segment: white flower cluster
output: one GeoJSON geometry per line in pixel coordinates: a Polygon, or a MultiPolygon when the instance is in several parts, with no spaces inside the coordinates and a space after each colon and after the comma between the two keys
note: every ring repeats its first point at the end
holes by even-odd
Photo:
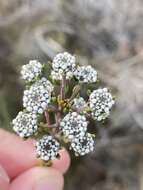
{"type": "Polygon", "coordinates": [[[61,148],[59,142],[55,140],[52,136],[48,135],[49,136],[45,135],[47,136],[43,136],[43,138],[36,142],[37,157],[38,157],[43,160],[46,161],[52,160],[57,158],[59,155],[59,151],[61,148]]]}
{"type": "Polygon", "coordinates": [[[97,72],[93,67],[89,66],[77,66],[75,62],[75,57],[70,54],[66,52],[62,53],[60,53],[56,55],[53,61],[52,65],[53,69],[51,73],[52,78],[56,80],[62,80],[62,79],[64,75],[66,79],[70,79],[74,76],[80,81],[84,83],[92,83],[97,81],[97,72]]]}
{"type": "Polygon", "coordinates": [[[84,155],[94,150],[94,140],[91,134],[87,133],[87,127],[88,123],[85,117],[86,116],[81,115],[76,112],[71,112],[73,113],[68,113],[63,119],[60,124],[60,127],[64,135],[71,143],[71,149],[73,149],[75,153],[75,155],[84,155]]]}
{"type": "Polygon", "coordinates": [[[74,138],[72,141],[71,146],[70,148],[74,150],[76,156],[82,155],[80,156],[82,156],[89,153],[93,151],[95,147],[95,141],[93,136],[91,135],[93,134],[88,133],[87,132],[83,138],[74,138]]]}
{"type": "Polygon", "coordinates": [[[75,77],[80,81],[86,83],[93,83],[97,81],[97,72],[93,67],[89,66],[81,66],[77,67],[77,68],[74,73],[75,77]]]}
{"type": "Polygon", "coordinates": [[[43,65],[36,60],[32,60],[26,65],[22,66],[21,74],[23,79],[27,82],[27,87],[24,92],[23,99],[23,106],[25,110],[18,113],[17,117],[12,121],[13,130],[21,137],[26,138],[36,134],[43,137],[36,142],[36,147],[37,157],[47,162],[48,161],[55,159],[59,157],[59,153],[61,146],[59,142],[63,141],[70,144],[70,148],[74,151],[77,156],[81,155],[85,155],[94,150],[95,142],[94,136],[88,132],[87,128],[88,126],[88,121],[87,119],[92,117],[94,119],[100,121],[107,118],[114,103],[112,96],[106,88],[94,90],[90,95],[88,100],[84,100],[84,98],[78,96],[83,93],[78,92],[82,86],[86,87],[89,86],[88,93],[90,90],[91,85],[88,85],[88,83],[93,83],[97,81],[97,71],[93,67],[89,66],[80,66],[76,65],[75,58],[74,56],[66,52],[57,54],[53,60],[52,64],[52,68],[51,75],[53,79],[58,80],[65,80],[61,82],[56,84],[55,93],[53,84],[42,75],[43,65]],[[72,79],[72,76],[75,86],[71,85],[74,90],[70,89],[68,93],[64,91],[67,80],[72,79]],[[39,116],[39,114],[43,114],[45,112],[44,124],[42,120],[44,118],[39,116]],[[45,126],[50,127],[45,131],[45,126]],[[55,118],[55,123],[53,123],[53,118],[55,118]],[[49,108],[50,102],[52,103],[49,108]],[[79,84],[76,84],[78,80],[79,84]],[[55,131],[55,126],[57,127],[55,131]],[[58,138],[60,140],[55,140],[58,138]],[[49,120],[52,119],[52,122],[49,120]],[[59,87],[56,85],[60,85],[59,87]],[[39,125],[38,120],[40,123],[39,125]]]}
{"type": "Polygon", "coordinates": [[[36,87],[36,86],[39,87],[40,86],[44,86],[42,87],[50,93],[54,90],[54,87],[52,83],[44,77],[43,77],[39,80],[37,81],[32,85],[36,87]]]}
{"type": "Polygon", "coordinates": [[[21,72],[22,78],[28,82],[32,82],[33,81],[41,74],[42,70],[42,64],[36,60],[33,60],[29,61],[29,64],[23,65],[22,68],[21,72]]]}
{"type": "Polygon", "coordinates": [[[52,67],[53,69],[51,73],[53,79],[57,80],[61,80],[63,77],[64,75],[66,79],[71,79],[75,70],[76,66],[75,61],[75,57],[70,54],[66,52],[63,53],[61,53],[57,54],[53,60],[52,67]]]}
{"type": "Polygon", "coordinates": [[[74,98],[73,101],[73,108],[80,110],[81,110],[87,107],[87,104],[83,97],[78,97],[80,98],[74,98]]]}
{"type": "Polygon", "coordinates": [[[75,137],[78,138],[82,138],[85,134],[86,130],[87,132],[87,127],[88,123],[85,116],[83,115],[81,115],[76,112],[70,112],[72,113],[68,113],[62,120],[60,124],[60,127],[65,137],[69,139],[70,140],[74,139],[75,137]]]}
{"type": "Polygon", "coordinates": [[[37,130],[37,113],[41,114],[44,112],[48,105],[50,101],[51,97],[51,93],[53,90],[53,86],[50,81],[43,77],[35,82],[33,81],[41,74],[42,68],[42,64],[35,60],[31,61],[30,60],[29,64],[22,66],[22,72],[21,70],[22,78],[25,79],[25,80],[30,82],[32,81],[34,82],[29,89],[24,91],[23,101],[23,105],[25,109],[26,107],[26,111],[22,112],[22,111],[18,113],[17,117],[12,121],[14,131],[20,136],[23,137],[28,137],[34,134],[37,130]]]}
{"type": "Polygon", "coordinates": [[[99,121],[106,119],[109,116],[110,112],[110,111],[115,102],[114,101],[111,94],[109,93],[107,88],[102,88],[104,89],[99,89],[95,90],[90,94],[89,101],[90,107],[92,111],[92,114],[93,118],[99,121]]]}
{"type": "Polygon", "coordinates": [[[51,98],[51,93],[46,90],[41,84],[41,86],[35,85],[34,85],[30,87],[30,89],[24,91],[23,101],[23,105],[26,109],[28,111],[33,113],[37,113],[41,114],[45,111],[47,107],[50,102],[51,98]]]}
{"type": "Polygon", "coordinates": [[[19,136],[23,138],[25,137],[25,138],[30,136],[34,134],[37,130],[38,129],[37,124],[37,116],[35,114],[24,112],[20,111],[22,112],[19,112],[16,118],[12,121],[13,129],[19,136]]]}

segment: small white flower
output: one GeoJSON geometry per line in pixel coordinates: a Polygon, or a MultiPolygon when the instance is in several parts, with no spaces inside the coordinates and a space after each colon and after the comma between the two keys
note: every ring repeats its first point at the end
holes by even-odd
{"type": "Polygon", "coordinates": [[[106,119],[109,116],[110,112],[110,111],[115,102],[114,101],[111,94],[109,93],[107,88],[102,88],[104,89],[98,89],[93,91],[91,94],[89,98],[89,102],[91,110],[92,110],[92,114],[93,118],[99,121],[106,119]]]}
{"type": "Polygon", "coordinates": [[[61,80],[63,77],[64,75],[66,79],[71,79],[73,75],[73,73],[75,70],[76,66],[75,61],[75,57],[70,54],[66,52],[62,53],[60,53],[55,56],[53,60],[52,67],[53,67],[53,71],[51,73],[52,78],[57,80],[61,80]]]}
{"type": "Polygon", "coordinates": [[[22,78],[28,82],[32,82],[33,81],[41,74],[42,70],[42,64],[36,60],[31,60],[30,59],[29,64],[23,65],[22,68],[21,72],[22,78]]]}
{"type": "Polygon", "coordinates": [[[25,90],[24,92],[23,101],[23,105],[26,109],[28,111],[33,113],[37,113],[41,114],[45,111],[48,106],[49,102],[50,104],[51,97],[51,93],[45,89],[43,85],[35,85],[35,84],[31,86],[29,90],[25,90]]]}
{"type": "Polygon", "coordinates": [[[88,123],[84,115],[81,115],[76,112],[71,112],[73,113],[68,113],[62,120],[60,124],[60,128],[62,131],[65,137],[69,139],[70,140],[74,139],[76,137],[82,137],[84,136],[86,131],[87,131],[87,127],[88,123]]]}
{"type": "Polygon", "coordinates": [[[82,155],[80,156],[82,156],[89,153],[93,151],[95,147],[95,141],[93,137],[90,133],[86,133],[84,137],[82,138],[74,138],[72,141],[71,146],[70,148],[74,150],[76,156],[82,155]]]}
{"type": "Polygon", "coordinates": [[[12,121],[13,129],[19,136],[25,138],[23,137],[28,137],[34,134],[37,130],[38,129],[37,124],[37,116],[34,114],[20,111],[15,119],[12,121]]]}
{"type": "Polygon", "coordinates": [[[73,107],[79,110],[82,110],[87,107],[87,104],[83,97],[78,97],[80,98],[76,98],[73,100],[74,104],[73,102],[73,107]]]}
{"type": "Polygon", "coordinates": [[[54,89],[54,87],[52,83],[44,77],[40,78],[42,79],[36,81],[33,85],[34,86],[43,86],[45,90],[46,90],[51,93],[54,89]]]}
{"type": "Polygon", "coordinates": [[[52,79],[57,80],[62,80],[63,77],[62,76],[59,72],[55,72],[53,69],[51,72],[52,79]]]}
{"type": "Polygon", "coordinates": [[[86,83],[92,83],[97,81],[97,72],[93,67],[89,66],[79,66],[74,73],[75,77],[80,81],[86,83]]]}
{"type": "Polygon", "coordinates": [[[38,157],[43,160],[46,161],[52,160],[56,159],[59,155],[59,151],[61,148],[59,142],[55,140],[52,136],[48,136],[47,135],[43,136],[43,138],[36,142],[36,147],[37,157],[38,157]]]}

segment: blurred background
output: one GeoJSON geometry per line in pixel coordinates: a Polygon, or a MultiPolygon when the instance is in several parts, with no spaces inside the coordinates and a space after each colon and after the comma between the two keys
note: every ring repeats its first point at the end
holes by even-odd
{"type": "Polygon", "coordinates": [[[19,71],[22,64],[28,63],[29,59],[38,59],[42,62],[49,62],[57,52],[61,52],[65,50],[77,55],[77,58],[83,65],[90,64],[96,68],[99,74],[101,86],[109,86],[116,97],[116,105],[108,121],[103,125],[98,124],[97,142],[95,152],[83,158],[77,159],[73,158],[72,167],[66,175],[66,181],[65,190],[143,190],[143,1],[141,0],[50,0],[0,0],[0,127],[4,128],[11,131],[10,122],[22,108],[22,95],[24,86],[20,78],[19,71]]]}

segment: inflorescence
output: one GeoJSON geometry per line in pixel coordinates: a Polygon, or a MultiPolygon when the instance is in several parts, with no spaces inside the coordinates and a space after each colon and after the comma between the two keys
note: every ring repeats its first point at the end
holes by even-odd
{"type": "Polygon", "coordinates": [[[22,66],[21,74],[26,83],[26,89],[23,96],[23,104],[24,110],[19,112],[15,119],[12,122],[13,130],[21,137],[25,139],[31,137],[36,139],[35,147],[36,149],[37,157],[47,163],[60,157],[59,152],[66,143],[70,150],[74,151],[76,156],[82,156],[93,151],[95,147],[95,135],[90,133],[90,121],[104,121],[110,114],[111,109],[115,102],[111,94],[107,88],[102,88],[96,89],[95,85],[97,82],[97,72],[92,66],[81,66],[77,64],[74,56],[66,52],[63,53],[60,53],[55,56],[52,63],[52,68],[51,75],[46,76],[46,64],[42,64],[36,60],[32,60],[27,64],[22,66]]]}

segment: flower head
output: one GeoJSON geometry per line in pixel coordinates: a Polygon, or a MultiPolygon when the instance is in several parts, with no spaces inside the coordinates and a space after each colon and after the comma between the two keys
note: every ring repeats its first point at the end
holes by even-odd
{"type": "Polygon", "coordinates": [[[74,98],[73,100],[74,104],[73,102],[73,107],[79,110],[81,110],[87,107],[87,104],[83,97],[78,97],[80,98],[74,98]]]}
{"type": "Polygon", "coordinates": [[[43,86],[44,85],[37,85],[33,84],[35,85],[31,86],[29,90],[25,90],[24,92],[23,101],[23,105],[26,109],[28,111],[33,113],[37,113],[41,114],[45,111],[48,106],[49,102],[50,104],[51,97],[51,93],[46,90],[43,86]]]}
{"type": "Polygon", "coordinates": [[[60,53],[56,55],[54,59],[52,64],[53,70],[51,73],[53,79],[60,80],[65,76],[66,79],[71,79],[73,75],[73,73],[75,70],[76,66],[75,61],[75,57],[70,54],[66,52],[62,53],[60,53]]]}
{"type": "Polygon", "coordinates": [[[15,119],[12,121],[13,129],[19,136],[25,138],[23,137],[28,137],[34,134],[37,130],[38,129],[37,124],[37,116],[34,114],[20,111],[15,119]]]}
{"type": "Polygon", "coordinates": [[[84,137],[82,138],[74,138],[72,142],[71,143],[71,149],[73,149],[75,153],[76,157],[77,156],[81,155],[82,156],[89,153],[93,151],[95,146],[95,141],[93,137],[90,133],[86,133],[84,137]]]}
{"type": "Polygon", "coordinates": [[[109,93],[107,88],[103,88],[103,89],[94,90],[91,94],[89,99],[90,103],[90,107],[92,111],[92,114],[93,118],[99,121],[103,120],[107,118],[109,116],[110,112],[111,109],[114,104],[114,101],[111,94],[109,93]]]}
{"type": "Polygon", "coordinates": [[[97,72],[93,67],[89,66],[80,66],[75,70],[74,74],[76,78],[80,81],[84,83],[92,83],[97,81],[97,72]]]}
{"type": "Polygon", "coordinates": [[[32,85],[36,87],[37,85],[37,87],[42,86],[43,86],[45,90],[47,90],[50,94],[54,89],[54,87],[52,83],[44,77],[43,77],[39,80],[37,81],[32,85]]]}
{"type": "Polygon", "coordinates": [[[59,157],[59,152],[62,146],[66,144],[74,151],[77,156],[86,154],[94,150],[95,143],[93,134],[88,133],[88,123],[94,119],[100,121],[106,118],[109,114],[114,103],[112,96],[106,88],[94,90],[92,94],[90,90],[97,88],[94,84],[97,80],[97,72],[92,66],[82,66],[76,65],[76,61],[74,56],[66,52],[63,53],[60,53],[55,56],[52,63],[52,69],[50,77],[46,76],[47,70],[45,66],[36,60],[31,60],[28,65],[23,65],[21,72],[22,77],[26,82],[26,89],[23,96],[23,107],[25,108],[23,112],[19,112],[16,118],[12,122],[13,129],[18,135],[24,138],[27,138],[31,136],[37,140],[35,145],[36,147],[37,157],[46,162],[46,165],[51,165],[51,161],[59,157]],[[46,78],[51,78],[59,81],[50,81],[46,78]],[[81,97],[84,93],[85,99],[81,97]],[[90,92],[90,97],[86,99],[90,92]]]}
{"type": "Polygon", "coordinates": [[[31,60],[30,59],[29,64],[23,65],[22,68],[21,72],[22,78],[28,82],[32,82],[33,81],[41,74],[42,70],[42,64],[36,60],[31,60]]]}
{"type": "Polygon", "coordinates": [[[58,141],[56,141],[52,136],[48,136],[47,135],[43,136],[43,138],[36,142],[36,146],[37,156],[41,159],[45,161],[47,161],[55,159],[59,156],[60,145],[58,141]]]}
{"type": "Polygon", "coordinates": [[[68,113],[62,120],[60,124],[60,127],[65,137],[69,139],[70,140],[71,140],[76,137],[82,137],[84,136],[86,131],[87,131],[87,127],[88,123],[84,115],[81,115],[76,112],[70,112],[72,113],[68,113]]]}

